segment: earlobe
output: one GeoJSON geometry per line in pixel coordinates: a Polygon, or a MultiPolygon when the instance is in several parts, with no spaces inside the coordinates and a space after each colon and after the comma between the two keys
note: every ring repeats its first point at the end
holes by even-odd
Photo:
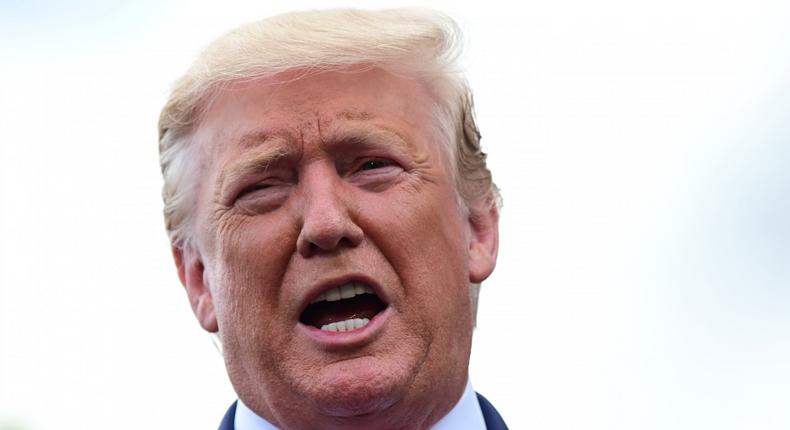
{"type": "Polygon", "coordinates": [[[496,262],[498,251],[498,222],[499,214],[496,205],[486,201],[482,201],[477,207],[470,207],[469,223],[470,227],[469,252],[469,272],[470,282],[475,283],[479,283],[483,281],[493,272],[496,262]]]}
{"type": "Polygon", "coordinates": [[[197,251],[188,246],[184,248],[173,247],[172,250],[178,273],[179,278],[184,286],[194,313],[202,327],[207,331],[212,333],[218,331],[218,325],[214,308],[211,292],[205,282],[204,273],[204,265],[197,251]]]}

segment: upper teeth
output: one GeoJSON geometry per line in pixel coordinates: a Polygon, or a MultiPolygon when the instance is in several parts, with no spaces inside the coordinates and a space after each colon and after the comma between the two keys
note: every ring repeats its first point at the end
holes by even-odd
{"type": "Polygon", "coordinates": [[[373,290],[370,287],[358,282],[352,282],[327,290],[311,301],[311,304],[319,302],[324,300],[329,301],[334,301],[351,298],[361,294],[374,294],[373,290]]]}

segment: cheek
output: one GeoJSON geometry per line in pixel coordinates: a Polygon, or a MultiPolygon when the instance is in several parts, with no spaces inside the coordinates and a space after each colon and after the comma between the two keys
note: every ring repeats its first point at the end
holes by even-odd
{"type": "Polygon", "coordinates": [[[404,192],[393,198],[379,198],[366,213],[366,232],[375,243],[395,270],[405,288],[404,293],[410,300],[410,306],[426,308],[426,312],[434,314],[455,311],[468,304],[468,254],[465,225],[456,205],[452,189],[446,184],[432,184],[412,192],[404,192]]]}
{"type": "Polygon", "coordinates": [[[295,234],[287,218],[271,216],[241,217],[217,230],[216,240],[216,265],[218,272],[212,276],[215,283],[216,310],[225,353],[225,358],[229,371],[239,374],[238,380],[251,380],[262,368],[273,369],[278,366],[274,358],[280,356],[274,351],[283,351],[289,341],[278,333],[283,333],[281,285],[294,250],[295,234]]]}
{"type": "Polygon", "coordinates": [[[223,299],[219,307],[226,306],[219,311],[229,312],[228,319],[245,317],[246,314],[253,313],[250,318],[269,321],[280,301],[280,286],[295,247],[296,232],[287,218],[279,213],[269,216],[259,216],[253,217],[237,216],[233,219],[229,219],[217,229],[215,258],[221,273],[216,277],[218,292],[223,299]],[[257,305],[249,306],[252,302],[257,305]],[[269,315],[257,315],[265,313],[269,315]]]}
{"type": "Polygon", "coordinates": [[[382,224],[379,239],[376,243],[397,274],[403,287],[402,298],[394,307],[409,330],[424,347],[422,353],[426,354],[425,365],[440,363],[442,368],[465,368],[464,357],[469,357],[471,334],[473,327],[469,282],[468,255],[465,226],[451,196],[443,193],[431,194],[424,192],[412,199],[408,205],[397,205],[389,211],[382,211],[381,216],[387,222],[382,224]]]}

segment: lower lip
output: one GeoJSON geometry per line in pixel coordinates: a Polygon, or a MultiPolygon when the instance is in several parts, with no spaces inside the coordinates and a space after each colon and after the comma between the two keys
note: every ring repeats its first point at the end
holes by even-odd
{"type": "Polygon", "coordinates": [[[340,332],[327,331],[299,322],[298,327],[311,339],[320,344],[331,347],[351,347],[371,341],[382,328],[391,313],[391,309],[389,306],[374,316],[366,326],[350,331],[340,332]]]}

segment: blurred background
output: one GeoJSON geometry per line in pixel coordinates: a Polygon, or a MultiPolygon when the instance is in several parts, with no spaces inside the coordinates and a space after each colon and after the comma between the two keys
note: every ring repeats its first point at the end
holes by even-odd
{"type": "MultiPolygon", "coordinates": [[[[783,1],[623,1],[460,2],[437,0],[420,4],[447,11],[466,29],[468,76],[476,95],[479,123],[494,175],[504,197],[499,267],[483,288],[471,368],[473,386],[493,402],[513,429],[790,429],[790,29],[790,3],[783,1]]],[[[169,88],[206,43],[239,24],[284,11],[329,6],[326,1],[141,1],[131,2],[91,1],[3,1],[0,5],[0,421],[1,430],[186,428],[213,429],[234,397],[220,357],[193,316],[172,264],[161,214],[156,122],[169,88]]],[[[393,7],[405,4],[393,1],[337,1],[330,6],[393,7]]]]}

